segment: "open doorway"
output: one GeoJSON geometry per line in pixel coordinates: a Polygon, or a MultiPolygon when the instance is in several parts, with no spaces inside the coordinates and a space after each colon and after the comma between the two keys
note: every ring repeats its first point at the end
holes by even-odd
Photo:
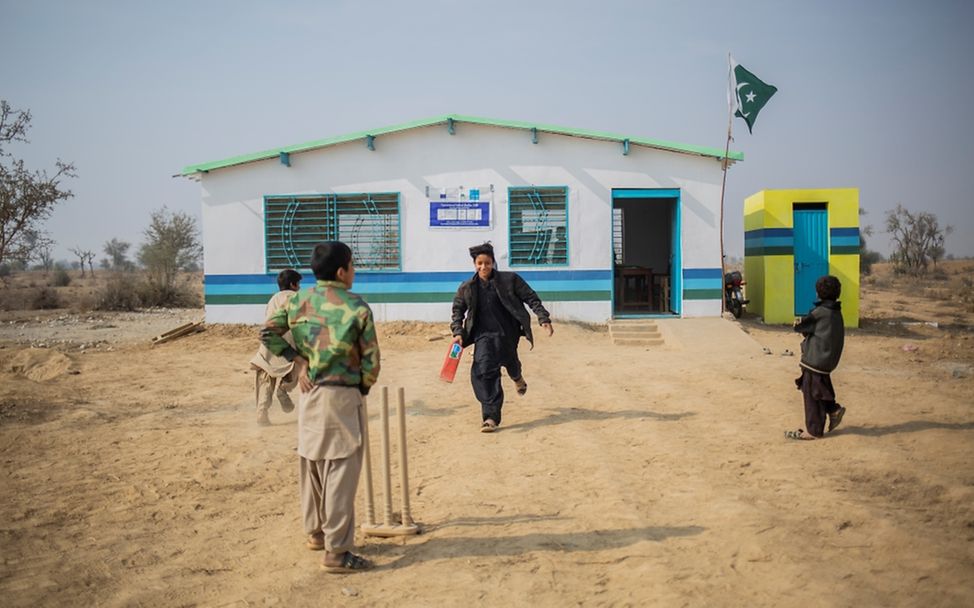
{"type": "Polygon", "coordinates": [[[671,315],[680,313],[679,280],[680,258],[679,243],[679,189],[614,189],[612,213],[613,277],[613,316],[671,315]]]}

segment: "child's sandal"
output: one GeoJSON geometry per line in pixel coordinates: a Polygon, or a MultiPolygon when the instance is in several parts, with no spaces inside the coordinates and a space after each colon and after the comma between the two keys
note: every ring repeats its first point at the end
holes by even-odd
{"type": "Polygon", "coordinates": [[[806,433],[801,428],[796,430],[786,431],[784,434],[786,439],[799,440],[812,440],[816,439],[813,435],[806,433]]]}

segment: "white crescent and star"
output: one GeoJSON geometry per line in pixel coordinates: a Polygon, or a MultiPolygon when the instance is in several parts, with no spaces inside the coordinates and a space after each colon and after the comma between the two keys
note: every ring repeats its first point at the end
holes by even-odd
{"type": "MultiPolygon", "coordinates": [[[[750,83],[746,82],[742,82],[737,84],[736,90],[738,101],[738,111],[742,117],[747,118],[749,113],[743,113],[743,104],[741,100],[740,92],[743,87],[750,86],[750,83]]],[[[749,91],[745,96],[746,101],[749,103],[753,102],[756,96],[753,91],[749,91]]]]}

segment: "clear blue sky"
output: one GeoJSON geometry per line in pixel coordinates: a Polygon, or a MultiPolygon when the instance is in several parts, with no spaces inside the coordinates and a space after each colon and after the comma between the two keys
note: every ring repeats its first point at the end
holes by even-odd
{"type": "MultiPolygon", "coordinates": [[[[728,173],[726,235],[728,254],[743,255],[742,208],[744,197],[767,188],[859,187],[865,222],[881,229],[886,211],[900,203],[913,210],[929,210],[956,229],[946,242],[949,254],[974,256],[974,198],[965,184],[974,165],[974,35],[974,4],[963,0],[907,1],[532,1],[528,0],[371,2],[365,1],[108,1],[0,0],[0,97],[34,114],[30,145],[10,148],[35,168],[51,168],[56,157],[75,162],[80,176],[70,184],[76,196],[58,208],[45,227],[59,244],[57,255],[67,259],[69,246],[98,250],[113,236],[139,244],[151,210],[165,206],[199,215],[200,185],[172,176],[190,164],[447,113],[541,122],[722,148],[726,137],[726,53],[780,90],[760,114],[753,136],[735,119],[733,147],[746,157],[728,173]]],[[[888,252],[886,234],[872,236],[869,247],[888,252]]]]}

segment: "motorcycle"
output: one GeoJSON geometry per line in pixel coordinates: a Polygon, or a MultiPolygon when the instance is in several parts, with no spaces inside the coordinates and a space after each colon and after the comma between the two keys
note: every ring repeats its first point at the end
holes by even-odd
{"type": "Polygon", "coordinates": [[[735,318],[740,318],[743,312],[743,307],[750,302],[743,297],[742,286],[746,284],[740,271],[733,271],[725,274],[724,279],[724,301],[725,309],[731,312],[735,318]]]}

